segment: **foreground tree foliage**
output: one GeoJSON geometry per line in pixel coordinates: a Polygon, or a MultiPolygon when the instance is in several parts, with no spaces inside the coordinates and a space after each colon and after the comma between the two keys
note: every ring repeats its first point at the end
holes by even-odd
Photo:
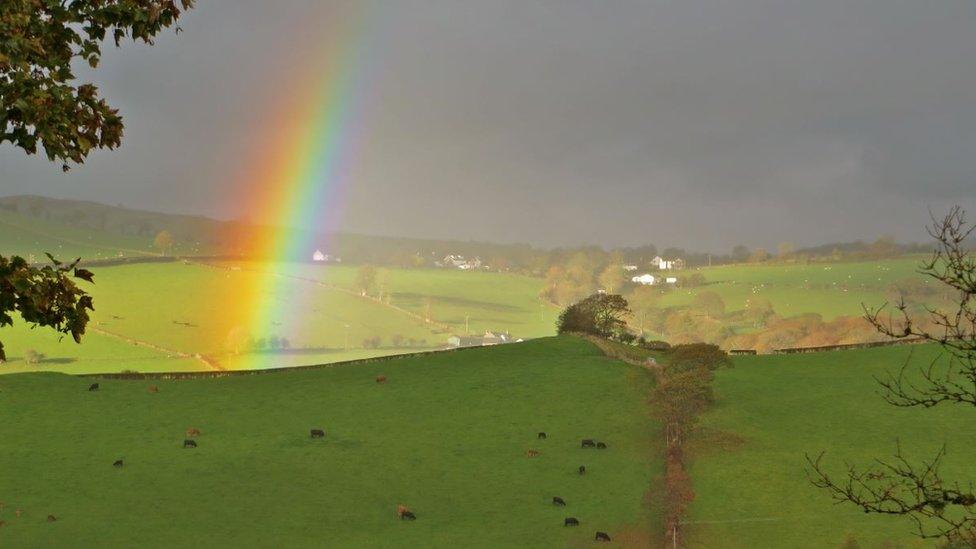
{"type": "MultiPolygon", "coordinates": [[[[79,343],[89,320],[88,311],[94,310],[91,296],[77,287],[72,278],[93,282],[93,276],[90,271],[77,267],[78,260],[68,264],[62,263],[49,256],[53,264],[41,267],[30,266],[24,259],[16,256],[9,259],[0,256],[0,327],[12,325],[14,316],[18,315],[31,326],[50,327],[63,334],[69,334],[79,343]]],[[[0,341],[0,362],[7,360],[3,345],[0,341]]]]}
{"type": "Polygon", "coordinates": [[[621,334],[627,333],[625,317],[631,313],[626,300],[621,295],[596,293],[564,309],[560,315],[557,324],[557,333],[585,333],[611,339],[621,334]]]}
{"type": "MultiPolygon", "coordinates": [[[[947,403],[976,407],[976,256],[966,247],[976,227],[967,223],[963,209],[954,208],[943,219],[934,221],[929,231],[939,244],[933,256],[921,265],[920,272],[947,287],[959,298],[952,311],[927,309],[928,319],[913,318],[903,300],[892,312],[881,309],[867,311],[866,319],[881,333],[894,338],[915,338],[940,345],[943,355],[925,367],[915,368],[906,363],[898,373],[878,380],[884,398],[895,407],[931,407],[947,403]]],[[[894,456],[887,460],[878,459],[875,467],[859,469],[851,464],[840,478],[830,477],[823,464],[823,453],[815,458],[807,456],[815,486],[827,490],[836,501],[854,504],[867,513],[908,516],[914,522],[917,535],[924,538],[940,538],[950,546],[976,547],[976,491],[972,480],[954,481],[943,477],[940,467],[946,451],[945,445],[933,458],[914,462],[904,455],[899,444],[894,456]]]]}
{"type": "Polygon", "coordinates": [[[72,64],[77,59],[94,68],[100,63],[102,42],[110,35],[117,47],[126,38],[151,44],[156,34],[176,23],[183,11],[192,7],[195,0],[1,0],[0,5],[0,143],[10,142],[30,154],[36,154],[39,144],[50,161],[61,162],[67,172],[70,162],[82,163],[93,148],[114,148],[120,145],[124,124],[118,112],[99,97],[97,88],[91,83],[77,84],[72,64]]]}

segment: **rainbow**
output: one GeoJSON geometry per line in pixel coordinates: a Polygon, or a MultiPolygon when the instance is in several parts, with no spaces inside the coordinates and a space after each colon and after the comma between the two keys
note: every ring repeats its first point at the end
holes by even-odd
{"type": "MultiPolygon", "coordinates": [[[[309,259],[313,250],[329,244],[316,240],[316,235],[329,234],[338,229],[350,168],[362,136],[364,112],[370,93],[369,81],[376,47],[371,33],[373,8],[367,3],[356,3],[345,13],[332,12],[322,19],[329,22],[316,34],[325,44],[299,44],[292,49],[297,53],[283,76],[274,84],[287,91],[281,94],[284,103],[260,131],[266,132],[267,140],[253,152],[254,162],[244,162],[248,166],[247,183],[237,186],[237,194],[247,197],[244,207],[269,228],[265,231],[247,236],[247,255],[278,263],[274,273],[265,271],[250,277],[246,287],[231,283],[221,291],[234,293],[222,301],[236,304],[225,313],[240,320],[227,339],[243,341],[291,330],[292,334],[308,310],[302,294],[305,288],[282,276],[289,263],[301,258],[309,259]]],[[[235,360],[234,368],[269,367],[268,359],[241,354],[241,360],[235,360]]],[[[235,347],[231,341],[224,346],[235,347]]]]}

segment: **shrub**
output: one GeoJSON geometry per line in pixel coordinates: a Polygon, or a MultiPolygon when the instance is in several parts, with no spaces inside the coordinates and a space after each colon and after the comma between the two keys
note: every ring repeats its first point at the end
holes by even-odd
{"type": "Polygon", "coordinates": [[[715,370],[722,367],[732,367],[733,364],[727,353],[723,351],[716,345],[701,343],[692,343],[694,344],[679,345],[672,347],[668,353],[670,366],[677,371],[687,371],[702,368],[709,370],[715,370]]]}

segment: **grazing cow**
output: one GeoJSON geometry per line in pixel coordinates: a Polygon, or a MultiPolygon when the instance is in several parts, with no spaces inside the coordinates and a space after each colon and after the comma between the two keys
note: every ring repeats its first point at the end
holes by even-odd
{"type": "Polygon", "coordinates": [[[579,475],[583,475],[586,473],[586,469],[585,465],[581,465],[578,469],[579,475]]]}
{"type": "Polygon", "coordinates": [[[23,512],[22,509],[16,509],[15,513],[16,517],[20,518],[23,512]]]}
{"type": "Polygon", "coordinates": [[[200,430],[196,428],[191,428],[186,429],[186,437],[189,438],[200,436],[202,434],[200,430]]]}
{"type": "Polygon", "coordinates": [[[548,436],[546,432],[539,432],[537,436],[538,439],[547,439],[548,436]]]}
{"type": "Polygon", "coordinates": [[[401,516],[401,520],[416,520],[416,517],[413,512],[409,511],[405,511],[401,516]]]}
{"type": "Polygon", "coordinates": [[[117,459],[113,464],[114,467],[118,468],[122,468],[124,465],[124,463],[122,459],[117,459]]]}
{"type": "Polygon", "coordinates": [[[581,442],[581,448],[592,448],[596,446],[596,444],[594,440],[590,439],[583,439],[581,442]]]}
{"type": "Polygon", "coordinates": [[[193,440],[189,439],[185,439],[183,443],[183,448],[197,448],[197,443],[193,440]]]}
{"type": "Polygon", "coordinates": [[[376,383],[377,383],[381,384],[386,382],[387,381],[387,377],[384,375],[378,375],[376,378],[376,383]]]}
{"type": "Polygon", "coordinates": [[[610,537],[607,533],[603,532],[597,531],[595,535],[595,541],[607,542],[611,542],[612,541],[610,537]]]}
{"type": "Polygon", "coordinates": [[[53,515],[48,515],[47,517],[47,521],[50,522],[54,522],[58,519],[53,515]]]}
{"type": "Polygon", "coordinates": [[[6,523],[5,521],[1,520],[0,521],[0,527],[3,527],[6,523]]]}
{"type": "Polygon", "coordinates": [[[535,457],[536,457],[540,454],[538,450],[531,449],[526,452],[526,456],[530,458],[535,457]]]}
{"type": "Polygon", "coordinates": [[[580,524],[578,519],[574,517],[567,517],[564,521],[564,526],[579,526],[579,523],[580,524]]]}
{"type": "Polygon", "coordinates": [[[324,430],[320,429],[312,429],[311,428],[310,433],[311,438],[322,438],[326,435],[325,434],[324,430]]]}
{"type": "Polygon", "coordinates": [[[99,383],[94,383],[89,386],[88,391],[98,391],[99,389],[99,383]]]}
{"type": "Polygon", "coordinates": [[[565,506],[566,504],[564,500],[561,497],[555,496],[552,499],[553,504],[556,505],[561,506],[565,506]]]}
{"type": "Polygon", "coordinates": [[[606,449],[607,447],[607,445],[603,442],[598,442],[596,446],[597,449],[606,449]]]}
{"type": "Polygon", "coordinates": [[[159,390],[158,386],[154,385],[148,387],[148,392],[152,394],[158,393],[160,391],[159,390]]]}
{"type": "Polygon", "coordinates": [[[404,513],[409,511],[409,508],[402,504],[397,504],[396,509],[396,517],[398,518],[402,518],[403,514],[404,513]]]}

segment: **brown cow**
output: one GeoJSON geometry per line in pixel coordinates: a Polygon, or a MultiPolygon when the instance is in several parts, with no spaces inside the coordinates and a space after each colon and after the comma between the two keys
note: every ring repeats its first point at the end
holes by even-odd
{"type": "Polygon", "coordinates": [[[398,503],[396,507],[396,517],[402,519],[406,513],[410,513],[410,509],[406,506],[398,503]]]}
{"type": "Polygon", "coordinates": [[[381,384],[386,382],[388,378],[384,375],[378,375],[375,380],[377,381],[375,382],[381,384]]]}
{"type": "Polygon", "coordinates": [[[152,394],[158,393],[160,391],[159,390],[158,386],[154,385],[152,385],[148,387],[148,392],[152,394]]]}
{"type": "Polygon", "coordinates": [[[50,522],[54,522],[58,519],[53,515],[48,515],[47,517],[47,521],[50,522]]]}
{"type": "Polygon", "coordinates": [[[22,513],[23,513],[22,509],[16,509],[15,514],[18,518],[21,517],[22,513]]]}
{"type": "Polygon", "coordinates": [[[196,437],[201,435],[201,431],[199,429],[190,427],[186,431],[186,438],[191,438],[196,437]]]}
{"type": "Polygon", "coordinates": [[[539,456],[540,454],[541,453],[537,450],[531,449],[526,452],[526,456],[530,458],[539,456]]]}

